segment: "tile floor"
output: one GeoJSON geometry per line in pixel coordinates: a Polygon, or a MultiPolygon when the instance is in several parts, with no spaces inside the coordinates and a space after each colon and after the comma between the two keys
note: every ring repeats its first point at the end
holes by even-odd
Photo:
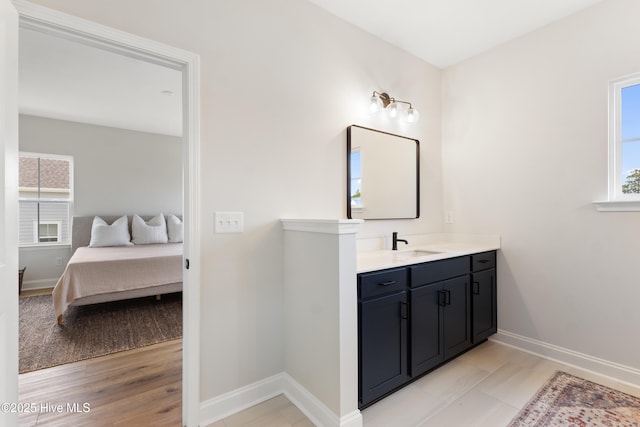
{"type": "MultiPolygon", "coordinates": [[[[556,370],[563,370],[574,375],[617,389],[636,396],[640,396],[640,388],[630,386],[600,376],[539,357],[492,341],[488,341],[375,404],[362,411],[364,427],[505,427],[509,422],[556,370]]],[[[282,395],[210,425],[209,427],[297,427],[314,425],[282,395]]]]}

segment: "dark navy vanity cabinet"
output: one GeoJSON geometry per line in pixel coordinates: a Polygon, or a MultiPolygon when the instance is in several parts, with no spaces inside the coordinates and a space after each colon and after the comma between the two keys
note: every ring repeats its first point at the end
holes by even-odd
{"type": "Polygon", "coordinates": [[[472,340],[474,344],[481,342],[497,331],[496,258],[496,251],[491,251],[472,256],[472,278],[471,282],[472,296],[472,340]]]}
{"type": "Polygon", "coordinates": [[[496,300],[496,251],[483,253],[358,274],[359,406],[362,409],[481,342],[497,331],[496,300]]]}

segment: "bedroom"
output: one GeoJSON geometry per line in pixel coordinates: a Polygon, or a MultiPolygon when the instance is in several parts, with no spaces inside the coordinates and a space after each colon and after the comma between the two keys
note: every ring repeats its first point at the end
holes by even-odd
{"type": "Polygon", "coordinates": [[[421,120],[415,133],[425,147],[425,164],[429,164],[423,194],[430,202],[420,220],[366,224],[366,235],[385,235],[390,228],[405,234],[423,231],[494,232],[502,234],[504,245],[499,273],[504,291],[499,302],[501,329],[526,338],[633,368],[637,371],[637,285],[638,222],[636,213],[598,213],[590,202],[607,196],[606,80],[638,71],[638,41],[632,21],[639,13],[636,1],[606,0],[589,9],[447,69],[437,69],[303,1],[256,2],[166,2],[150,14],[148,2],[87,2],[72,0],[40,0],[36,3],[198,53],[202,59],[202,119],[201,181],[208,186],[200,195],[202,276],[201,357],[201,401],[203,409],[217,397],[268,378],[284,370],[282,301],[281,216],[343,218],[344,128],[352,122],[384,126],[356,115],[357,102],[368,97],[372,89],[385,88],[421,106],[421,120]],[[214,236],[211,217],[219,208],[245,211],[245,234],[238,236],[214,236]],[[455,211],[455,224],[445,224],[442,212],[455,211]],[[210,16],[225,16],[212,27],[210,16]],[[615,304],[602,303],[614,296],[615,304]]]}
{"type": "MultiPolygon", "coordinates": [[[[152,215],[157,213],[182,215],[182,184],[181,73],[177,71],[24,28],[21,32],[21,106],[19,151],[27,157],[35,153],[45,159],[51,156],[66,156],[71,161],[71,208],[73,217],[100,215],[105,217],[126,214],[152,215]],[[158,88],[175,91],[169,94],[149,90],[158,88]]],[[[19,263],[27,269],[22,287],[23,295],[53,288],[72,255],[68,217],[56,218],[62,231],[56,238],[57,243],[35,244],[31,223],[37,219],[21,209],[21,222],[27,223],[20,242],[19,263]]],[[[21,358],[21,372],[31,365],[38,366],[31,357],[21,358]]],[[[90,349],[86,354],[100,354],[98,349],[90,349]]],[[[53,219],[41,213],[41,222],[53,219]]],[[[66,324],[69,335],[75,325],[66,324]]],[[[182,263],[180,255],[178,272],[182,263]]]]}

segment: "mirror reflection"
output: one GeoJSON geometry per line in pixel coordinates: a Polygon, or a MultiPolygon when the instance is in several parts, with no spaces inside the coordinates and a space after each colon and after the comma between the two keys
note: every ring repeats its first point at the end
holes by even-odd
{"type": "Polygon", "coordinates": [[[419,140],[355,125],[347,127],[347,218],[352,219],[402,219],[419,217],[419,140]]]}

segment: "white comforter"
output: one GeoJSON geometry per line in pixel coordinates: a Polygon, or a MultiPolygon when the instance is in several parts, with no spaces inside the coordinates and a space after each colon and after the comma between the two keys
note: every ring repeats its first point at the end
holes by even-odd
{"type": "Polygon", "coordinates": [[[156,244],[110,247],[81,247],[77,249],[67,265],[63,274],[57,283],[53,291],[53,300],[56,316],[60,316],[75,299],[98,294],[111,293],[167,284],[182,282],[182,265],[183,243],[156,244]]]}

